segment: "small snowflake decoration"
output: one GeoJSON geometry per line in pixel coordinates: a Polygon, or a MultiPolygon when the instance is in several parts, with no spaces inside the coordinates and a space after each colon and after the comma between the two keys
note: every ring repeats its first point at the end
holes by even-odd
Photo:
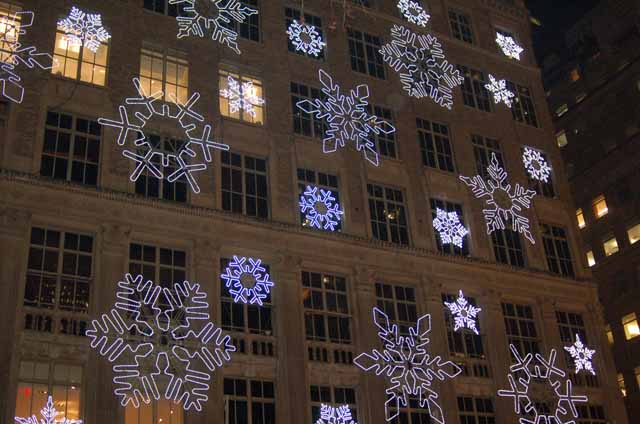
{"type": "Polygon", "coordinates": [[[211,37],[213,41],[216,41],[227,46],[239,54],[241,53],[237,43],[238,33],[234,30],[227,28],[232,21],[242,24],[251,16],[258,14],[258,10],[252,8],[243,4],[240,0],[169,0],[169,4],[183,4],[182,13],[176,17],[178,24],[178,31],[177,38],[179,39],[190,36],[196,36],[202,38],[213,28],[211,37]]]}
{"type": "Polygon", "coordinates": [[[242,110],[253,117],[256,116],[255,106],[263,105],[266,101],[256,95],[256,90],[252,81],[246,81],[241,84],[238,80],[231,76],[228,76],[228,87],[219,91],[222,97],[229,100],[230,113],[235,113],[242,110]]]}
{"type": "Polygon", "coordinates": [[[469,232],[461,223],[457,213],[455,212],[448,212],[437,207],[436,217],[433,221],[433,226],[439,233],[441,242],[444,244],[453,244],[462,250],[463,247],[463,239],[469,232]]]}
{"type": "Polygon", "coordinates": [[[525,147],[523,153],[523,163],[527,172],[532,179],[547,183],[551,175],[552,170],[540,151],[533,149],[529,147],[525,147]]]}
{"type": "Polygon", "coordinates": [[[326,96],[326,100],[318,99],[310,100],[306,99],[298,102],[297,107],[307,113],[315,115],[317,119],[327,120],[328,125],[323,142],[323,153],[332,153],[345,146],[347,141],[354,142],[358,151],[363,151],[366,159],[375,166],[379,166],[379,156],[376,150],[373,136],[383,134],[393,134],[397,129],[388,122],[369,113],[367,109],[369,94],[369,87],[365,85],[360,85],[347,96],[341,93],[341,89],[324,70],[319,70],[319,78],[323,87],[322,91],[326,96]]]}
{"type": "Polygon", "coordinates": [[[491,234],[497,230],[505,230],[507,221],[511,221],[513,231],[523,234],[533,245],[536,241],[530,231],[529,219],[522,215],[523,209],[529,209],[536,194],[534,190],[528,190],[516,183],[514,188],[507,182],[508,174],[500,165],[494,152],[492,156],[491,163],[487,169],[491,180],[486,181],[479,175],[472,177],[460,176],[461,180],[472,189],[474,196],[479,199],[484,198],[488,208],[483,210],[487,227],[487,234],[491,234]]]}
{"type": "Polygon", "coordinates": [[[320,418],[316,422],[316,424],[357,424],[353,419],[351,410],[348,405],[338,406],[340,407],[334,407],[329,405],[321,404],[320,414],[320,418]]]}
{"type": "Polygon", "coordinates": [[[418,2],[413,0],[399,0],[397,6],[401,13],[406,18],[408,22],[415,24],[425,28],[430,18],[430,16],[418,2]]]}
{"type": "Polygon", "coordinates": [[[231,338],[209,321],[210,316],[206,293],[202,291],[200,285],[186,281],[169,286],[159,286],[140,275],[134,277],[127,273],[125,280],[118,283],[115,306],[110,312],[91,322],[86,334],[90,341],[90,345],[113,364],[115,395],[119,397],[123,406],[131,405],[137,409],[142,403],[148,404],[153,400],[164,399],[180,403],[185,410],[194,409],[201,412],[203,404],[207,402],[212,373],[230,359],[230,354],[235,351],[231,338]]]}
{"type": "Polygon", "coordinates": [[[488,91],[492,93],[495,104],[503,103],[509,108],[511,108],[515,94],[506,88],[506,80],[497,80],[493,75],[489,75],[490,82],[485,85],[485,87],[488,91]]]}
{"type": "Polygon", "coordinates": [[[326,45],[315,26],[304,23],[300,23],[295,20],[293,20],[288,29],[287,32],[289,39],[297,51],[317,57],[326,45]]]}
{"type": "Polygon", "coordinates": [[[525,50],[517,44],[513,37],[504,35],[496,32],[496,41],[499,46],[504,54],[508,57],[513,59],[520,60],[520,54],[525,50]]]}
{"type": "Polygon", "coordinates": [[[516,363],[511,365],[508,377],[510,389],[497,391],[499,396],[513,398],[515,414],[532,416],[535,418],[519,417],[519,424],[574,424],[578,414],[576,403],[588,402],[587,396],[578,396],[573,394],[573,384],[564,371],[556,367],[555,363],[557,355],[556,349],[552,349],[548,359],[537,353],[533,355],[529,352],[523,359],[515,346],[511,344],[510,348],[516,363]],[[546,386],[553,391],[557,401],[554,405],[549,405],[551,411],[547,412],[534,402],[536,389],[543,391],[542,386],[546,386]]]}
{"type": "Polygon", "coordinates": [[[320,229],[335,231],[335,227],[341,221],[341,217],[344,213],[330,190],[326,190],[313,186],[307,186],[305,192],[301,195],[299,204],[301,212],[306,215],[306,218],[310,226],[320,229]]]}
{"type": "Polygon", "coordinates": [[[592,375],[596,375],[592,362],[592,359],[596,352],[586,347],[582,342],[579,335],[576,333],[576,339],[575,343],[571,346],[563,348],[571,355],[574,360],[576,374],[583,370],[590,372],[592,375]]]}
{"type": "Polygon", "coordinates": [[[477,314],[483,310],[472,305],[471,305],[465,297],[462,290],[460,290],[459,295],[455,302],[444,302],[445,306],[449,309],[451,313],[454,317],[455,331],[466,328],[472,331],[477,335],[479,334],[476,324],[477,314]]]}
{"type": "Polygon", "coordinates": [[[386,391],[388,399],[385,404],[386,420],[391,421],[398,416],[401,408],[409,407],[409,398],[417,397],[421,408],[428,408],[429,414],[434,421],[440,424],[445,424],[442,408],[438,403],[439,394],[433,389],[432,385],[435,379],[443,381],[447,378],[453,378],[462,372],[461,367],[450,361],[445,361],[439,356],[432,357],[428,352],[427,347],[430,341],[427,336],[431,330],[431,316],[427,314],[419,318],[415,327],[409,329],[409,335],[400,335],[398,325],[390,323],[388,316],[376,306],[373,310],[374,322],[379,329],[378,335],[383,343],[382,353],[375,348],[371,353],[363,353],[354,358],[354,364],[365,371],[374,371],[377,376],[384,374],[389,380],[389,385],[386,391]]]}
{"type": "Polygon", "coordinates": [[[421,98],[429,97],[440,106],[449,109],[453,107],[453,90],[465,81],[459,71],[446,59],[441,45],[437,38],[431,35],[419,35],[402,26],[394,25],[391,31],[392,41],[382,47],[379,51],[386,63],[398,73],[404,90],[412,97],[421,98]]]}
{"type": "Polygon", "coordinates": [[[234,302],[263,305],[263,300],[265,300],[269,294],[271,289],[274,285],[265,269],[262,265],[262,260],[243,257],[240,258],[234,255],[232,260],[221,277],[225,282],[226,287],[229,288],[229,292],[233,297],[234,302]]]}
{"type": "Polygon", "coordinates": [[[112,37],[102,25],[102,19],[100,14],[89,14],[84,12],[76,7],[72,7],[69,16],[59,21],[57,25],[65,32],[65,36],[69,44],[75,46],[83,46],[95,53],[96,53],[101,44],[106,42],[112,37]]]}
{"type": "Polygon", "coordinates": [[[69,420],[64,417],[61,421],[56,419],[60,412],[55,409],[53,401],[52,396],[48,396],[47,404],[41,409],[40,413],[42,418],[39,422],[35,415],[33,415],[31,417],[25,418],[15,417],[15,421],[20,424],[82,424],[82,420],[69,420]]]}

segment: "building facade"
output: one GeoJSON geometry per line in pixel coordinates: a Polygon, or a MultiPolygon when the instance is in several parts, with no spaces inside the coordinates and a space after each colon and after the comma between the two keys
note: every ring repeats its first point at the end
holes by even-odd
{"type": "MultiPolygon", "coordinates": [[[[357,354],[381,347],[371,309],[379,306],[403,332],[426,313],[431,317],[429,353],[458,363],[462,371],[454,380],[435,385],[446,421],[452,423],[515,423],[514,400],[497,396],[497,390],[509,388],[510,344],[521,354],[558,352],[557,365],[568,372],[578,394],[589,396],[589,403],[578,403],[579,423],[627,424],[597,292],[582,256],[567,181],[530,40],[527,12],[521,0],[425,1],[431,19],[426,29],[411,29],[439,37],[449,62],[459,67],[466,81],[454,91],[453,110],[405,95],[398,77],[377,52],[394,24],[406,25],[393,1],[243,0],[260,11],[242,24],[226,24],[238,33],[239,54],[207,36],[176,39],[178,7],[165,0],[77,1],[78,8],[99,14],[112,37],[94,52],[70,45],[56,22],[69,13],[69,1],[0,2],[3,15],[33,9],[36,19],[19,41],[55,56],[53,71],[27,70],[22,73],[25,90],[23,103],[3,102],[0,153],[0,290],[6,318],[0,321],[0,412],[3,422],[37,413],[50,394],[65,417],[92,423],[313,423],[322,403],[350,405],[360,423],[384,423],[387,380],[352,365],[357,354]],[[119,283],[127,271],[165,285],[185,280],[198,282],[208,296],[211,319],[232,337],[237,350],[228,364],[216,371],[202,413],[161,400],[139,408],[121,407],[114,393],[112,364],[89,346],[85,332],[93,320],[113,307],[119,283]],[[150,93],[161,89],[168,102],[200,93],[197,109],[213,128],[212,138],[230,145],[230,151],[213,150],[209,169],[197,174],[200,193],[193,193],[186,178],[157,180],[147,168],[132,182],[136,164],[123,155],[116,130],[98,123],[99,118],[115,119],[126,98],[136,98],[133,77],[150,93]],[[362,153],[347,147],[330,154],[322,153],[323,123],[295,107],[298,100],[320,98],[319,68],[329,73],[345,90],[368,84],[373,113],[393,122],[397,132],[374,138],[381,166],[369,165],[362,153]],[[493,153],[509,175],[509,181],[537,191],[531,210],[524,209],[535,244],[509,228],[487,235],[483,200],[475,198],[458,176],[484,175],[493,153]],[[261,258],[275,285],[262,306],[235,304],[220,276],[234,255],[261,258]],[[345,212],[336,232],[313,230],[297,204],[307,184],[332,191],[345,212]],[[327,46],[318,59],[298,52],[287,42],[286,26],[300,16],[320,29],[327,46]],[[460,289],[481,308],[478,334],[456,331],[442,301],[455,299],[460,289]],[[457,212],[469,232],[461,249],[444,244],[432,227],[437,208],[457,212]],[[234,110],[220,93],[231,77],[253,84],[253,92],[266,100],[253,114],[234,110]],[[563,348],[575,342],[576,333],[597,352],[594,362],[598,375],[576,374],[563,348]],[[550,182],[543,184],[529,179],[521,159],[525,146],[541,152],[553,168],[550,182]],[[508,81],[517,96],[512,110],[494,103],[484,87],[490,73],[508,81]],[[526,49],[520,61],[505,58],[495,41],[497,31],[511,34],[526,49]]],[[[170,155],[182,141],[184,129],[155,115],[143,129],[155,147],[170,155]]],[[[429,413],[412,398],[395,422],[429,423],[429,413]]],[[[553,407],[554,394],[542,391],[530,395],[538,408],[553,407]]]]}

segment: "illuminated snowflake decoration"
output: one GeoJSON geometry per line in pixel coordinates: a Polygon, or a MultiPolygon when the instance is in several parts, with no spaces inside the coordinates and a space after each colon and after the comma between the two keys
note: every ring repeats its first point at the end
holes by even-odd
{"type": "Polygon", "coordinates": [[[380,51],[386,63],[398,73],[403,88],[411,97],[422,98],[428,97],[443,108],[451,109],[453,105],[453,90],[464,82],[464,79],[456,68],[446,60],[442,47],[437,38],[431,35],[419,35],[402,26],[394,25],[391,31],[392,41],[381,47],[380,51]]]}
{"type": "Polygon", "coordinates": [[[529,352],[523,359],[515,346],[511,344],[510,349],[516,361],[510,368],[508,378],[510,389],[497,391],[499,396],[513,398],[515,414],[528,416],[519,418],[519,424],[574,424],[578,414],[576,403],[588,402],[587,396],[578,396],[573,394],[573,385],[570,379],[566,378],[566,373],[555,365],[557,354],[556,350],[552,349],[548,359],[537,353],[533,355],[529,352]],[[549,410],[533,402],[550,389],[555,397],[552,404],[547,405],[549,410]]]}
{"type": "Polygon", "coordinates": [[[523,163],[526,170],[530,177],[531,178],[543,182],[548,182],[551,175],[552,170],[540,151],[533,149],[529,147],[525,147],[523,153],[523,163]]]}
{"type": "Polygon", "coordinates": [[[100,14],[89,14],[84,12],[76,7],[72,7],[69,16],[59,21],[57,24],[65,33],[65,37],[69,44],[75,46],[82,46],[96,53],[101,44],[106,42],[112,37],[102,25],[102,19],[100,14]]]}
{"type": "Polygon", "coordinates": [[[241,53],[237,41],[238,33],[227,27],[234,21],[240,24],[244,23],[250,16],[258,14],[258,10],[245,5],[239,0],[169,0],[169,4],[183,4],[182,13],[177,16],[178,30],[177,38],[179,39],[190,36],[196,36],[202,38],[212,29],[211,39],[227,46],[239,54],[241,53]]]}
{"type": "Polygon", "coordinates": [[[520,60],[520,54],[524,52],[523,48],[517,44],[513,37],[504,35],[496,32],[496,41],[499,46],[504,54],[504,55],[513,59],[520,60]]]}
{"type": "Polygon", "coordinates": [[[46,53],[38,53],[36,48],[32,46],[23,46],[19,41],[20,36],[26,34],[26,28],[32,27],[35,17],[34,12],[28,11],[21,11],[14,14],[0,17],[0,28],[4,28],[4,33],[0,33],[0,41],[5,45],[5,49],[12,54],[0,63],[0,84],[2,87],[2,96],[11,101],[19,104],[23,102],[25,89],[22,84],[22,78],[19,72],[22,66],[32,70],[37,67],[43,70],[49,70],[53,68],[54,60],[50,54],[46,53]]]}
{"type": "Polygon", "coordinates": [[[487,234],[491,234],[497,230],[505,230],[506,222],[510,221],[513,231],[523,234],[533,245],[536,241],[530,231],[529,219],[522,215],[523,209],[529,209],[536,192],[532,190],[528,190],[516,183],[514,188],[507,182],[508,174],[500,165],[494,152],[487,170],[491,179],[486,181],[479,175],[472,177],[460,176],[461,180],[472,189],[474,196],[479,199],[484,199],[488,208],[483,210],[487,228],[487,234]]]}
{"type": "Polygon", "coordinates": [[[469,232],[461,223],[457,213],[455,212],[448,212],[437,207],[436,217],[433,221],[433,226],[439,233],[442,244],[453,244],[462,249],[463,245],[463,239],[469,232]]]}
{"type": "Polygon", "coordinates": [[[482,311],[482,309],[471,305],[465,297],[462,290],[460,290],[458,298],[453,302],[444,302],[445,306],[449,309],[454,318],[454,325],[455,323],[454,331],[466,328],[472,331],[477,335],[479,334],[476,323],[478,313],[482,311]]]}
{"type": "Polygon", "coordinates": [[[592,362],[593,357],[596,352],[586,347],[581,340],[579,335],[576,333],[576,340],[573,345],[568,347],[563,348],[570,354],[574,361],[576,374],[583,370],[589,372],[593,375],[596,375],[592,362]]]}
{"type": "Polygon", "coordinates": [[[120,120],[101,118],[97,121],[102,125],[118,129],[117,145],[125,147],[123,155],[135,163],[135,168],[130,176],[130,180],[136,182],[144,172],[159,179],[165,178],[165,169],[169,169],[170,174],[166,175],[166,180],[172,183],[183,177],[194,192],[199,193],[200,189],[194,174],[205,170],[212,161],[211,149],[228,150],[230,146],[210,140],[212,125],[206,124],[200,131],[199,127],[204,121],[204,117],[193,109],[200,98],[200,93],[195,93],[183,104],[170,94],[173,103],[162,102],[163,92],[157,92],[147,96],[139,80],[135,77],[133,81],[138,93],[138,97],[125,98],[125,105],[119,106],[120,120]],[[145,131],[150,132],[146,124],[154,119],[173,120],[182,131],[181,139],[186,141],[172,141],[172,153],[168,153],[161,140],[156,142],[152,137],[145,135],[145,131]]]}
{"type": "Polygon", "coordinates": [[[307,186],[305,192],[301,195],[299,204],[301,212],[306,215],[306,219],[311,227],[319,229],[334,231],[341,220],[341,216],[344,214],[330,190],[326,190],[313,186],[307,186]]]}
{"type": "Polygon", "coordinates": [[[231,76],[228,76],[228,87],[219,91],[221,96],[229,101],[230,112],[235,113],[242,110],[255,118],[256,115],[255,106],[263,105],[266,101],[256,95],[256,90],[252,81],[246,81],[241,84],[238,80],[231,76]]]}
{"type": "Polygon", "coordinates": [[[418,2],[413,0],[399,0],[397,6],[402,15],[406,18],[408,22],[415,24],[425,28],[430,18],[430,16],[418,2]]]}
{"type": "Polygon", "coordinates": [[[225,282],[226,287],[229,288],[229,292],[233,297],[234,302],[239,303],[263,305],[263,300],[265,300],[269,294],[271,289],[274,285],[260,259],[256,259],[243,257],[240,258],[234,255],[232,260],[221,277],[225,282]]]}
{"type": "Polygon", "coordinates": [[[492,93],[495,104],[504,103],[508,108],[512,108],[513,99],[515,96],[515,94],[506,88],[506,80],[497,80],[493,75],[489,75],[490,82],[485,85],[485,87],[488,91],[492,93]]]}
{"type": "Polygon", "coordinates": [[[326,100],[316,99],[312,101],[307,99],[298,102],[297,107],[307,113],[315,115],[317,119],[327,120],[328,125],[323,142],[323,153],[332,153],[345,146],[346,141],[354,142],[358,151],[364,152],[365,159],[375,166],[379,166],[379,156],[376,150],[373,136],[383,134],[393,134],[397,129],[388,122],[369,113],[367,109],[370,88],[366,85],[359,85],[346,96],[342,93],[340,88],[324,70],[319,70],[319,77],[326,100]]]}
{"type": "Polygon", "coordinates": [[[353,419],[351,410],[348,405],[338,406],[340,407],[334,407],[329,405],[321,404],[320,414],[320,418],[316,422],[316,424],[357,424],[353,419]]]}
{"type": "Polygon", "coordinates": [[[288,29],[287,32],[289,39],[297,51],[317,57],[322,51],[325,45],[326,45],[316,27],[305,23],[300,23],[295,20],[293,20],[288,29]]]}
{"type": "Polygon", "coordinates": [[[375,349],[370,353],[363,353],[354,358],[354,364],[365,371],[374,371],[376,375],[385,375],[389,380],[389,385],[386,391],[388,399],[385,404],[386,420],[391,421],[399,415],[400,408],[409,407],[409,398],[414,397],[418,398],[420,407],[427,408],[432,419],[439,424],[445,424],[443,413],[438,401],[439,395],[432,386],[434,379],[442,381],[448,378],[454,378],[463,371],[456,364],[450,361],[445,361],[439,356],[432,357],[428,352],[427,347],[430,341],[427,336],[431,329],[431,316],[427,314],[419,318],[415,327],[409,329],[409,335],[400,335],[398,325],[390,324],[388,316],[381,309],[373,308],[374,322],[379,329],[378,335],[384,345],[382,352],[375,349]]]}
{"type": "Polygon", "coordinates": [[[92,347],[113,364],[115,395],[119,397],[123,406],[130,404],[137,408],[143,403],[148,404],[153,400],[164,399],[180,403],[185,410],[202,410],[203,403],[207,402],[212,373],[230,359],[230,353],[235,351],[231,338],[209,321],[209,307],[206,294],[198,284],[188,282],[176,283],[173,287],[157,285],[139,275],[135,278],[127,273],[125,280],[118,283],[115,307],[97,320],[93,320],[86,333],[92,347]]]}
{"type": "Polygon", "coordinates": [[[82,420],[69,420],[65,418],[61,420],[57,420],[56,418],[60,413],[55,409],[53,401],[52,396],[48,396],[47,404],[41,409],[40,413],[42,418],[39,422],[35,415],[33,415],[31,417],[25,418],[15,417],[15,421],[20,424],[82,424],[82,420]]]}

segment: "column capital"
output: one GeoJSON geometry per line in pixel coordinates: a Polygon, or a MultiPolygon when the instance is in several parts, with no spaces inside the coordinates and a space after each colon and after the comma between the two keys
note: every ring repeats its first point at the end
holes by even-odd
{"type": "Polygon", "coordinates": [[[101,231],[102,245],[105,253],[116,255],[123,254],[123,252],[127,252],[127,246],[129,242],[131,233],[131,228],[130,226],[113,223],[106,223],[101,225],[100,230],[101,231]]]}

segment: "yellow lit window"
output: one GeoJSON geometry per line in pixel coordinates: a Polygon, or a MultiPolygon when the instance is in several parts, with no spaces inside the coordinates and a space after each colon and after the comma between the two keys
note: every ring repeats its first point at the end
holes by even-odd
{"type": "Polygon", "coordinates": [[[582,229],[586,227],[586,223],[582,209],[577,209],[576,214],[577,223],[579,228],[582,229]]]}
{"type": "Polygon", "coordinates": [[[630,244],[634,244],[639,241],[640,241],[640,224],[638,224],[632,227],[627,231],[630,244]]]}
{"type": "Polygon", "coordinates": [[[570,78],[571,82],[575,82],[579,80],[581,78],[580,75],[579,70],[576,68],[575,68],[570,71],[570,78]]]}
{"type": "Polygon", "coordinates": [[[125,424],[183,424],[184,420],[183,407],[173,402],[162,399],[163,400],[153,401],[149,404],[142,403],[138,409],[129,403],[125,409],[125,424]]]}
{"type": "Polygon", "coordinates": [[[95,54],[87,48],[76,45],[71,45],[68,41],[63,31],[59,27],[56,35],[54,53],[54,65],[51,73],[68,78],[78,80],[92,84],[104,86],[106,82],[107,62],[109,47],[108,43],[102,43],[95,54]]]}
{"type": "Polygon", "coordinates": [[[150,96],[157,92],[164,91],[164,101],[173,102],[175,98],[182,104],[186,103],[189,97],[189,70],[187,61],[178,57],[179,53],[166,54],[162,52],[146,49],[142,49],[141,53],[140,70],[140,80],[145,93],[150,96]]]}
{"type": "MultiPolygon", "coordinates": [[[[225,98],[220,93],[219,97],[220,107],[220,113],[224,116],[255,124],[264,124],[264,109],[263,105],[257,104],[252,105],[255,112],[255,116],[241,109],[232,113],[229,99],[225,98]]],[[[240,82],[240,86],[247,82],[252,82],[253,86],[251,94],[263,100],[263,93],[262,82],[259,80],[238,74],[220,70],[219,75],[219,90],[221,91],[229,88],[228,77],[230,76],[240,82]]]]}
{"type": "Polygon", "coordinates": [[[624,397],[628,396],[627,395],[625,383],[623,375],[619,373],[618,375],[617,373],[617,377],[619,388],[623,396],[624,397]]]}
{"type": "Polygon", "coordinates": [[[593,267],[596,263],[593,251],[588,251],[586,254],[588,266],[591,267],[593,267]]]}
{"type": "Polygon", "coordinates": [[[594,214],[596,218],[600,218],[608,214],[608,207],[604,195],[599,195],[593,202],[593,208],[594,214]]]}
{"type": "Polygon", "coordinates": [[[640,329],[635,313],[632,313],[627,315],[622,318],[622,323],[624,328],[626,340],[632,339],[640,335],[640,329]]]}
{"type": "Polygon", "coordinates": [[[617,240],[615,237],[612,238],[605,241],[603,247],[604,247],[604,251],[606,256],[610,256],[618,252],[619,248],[617,240]]]}
{"type": "Polygon", "coordinates": [[[610,326],[611,325],[606,325],[605,330],[608,342],[613,345],[614,343],[614,338],[612,330],[610,326]]]}
{"type": "Polygon", "coordinates": [[[565,131],[562,131],[556,134],[557,143],[558,147],[562,148],[568,144],[568,140],[565,131]]]}
{"type": "Polygon", "coordinates": [[[2,34],[2,41],[0,41],[0,61],[6,62],[13,55],[14,49],[14,43],[18,42],[19,34],[20,22],[19,17],[14,25],[7,25],[7,23],[12,22],[12,19],[3,20],[7,17],[12,18],[16,12],[22,11],[19,6],[0,1],[0,34],[2,34]]]}

